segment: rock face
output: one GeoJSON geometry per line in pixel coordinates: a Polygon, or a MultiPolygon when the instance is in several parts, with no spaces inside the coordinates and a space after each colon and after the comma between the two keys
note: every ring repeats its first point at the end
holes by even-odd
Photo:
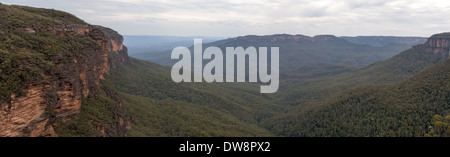
{"type": "Polygon", "coordinates": [[[128,53],[127,49],[123,44],[123,37],[115,31],[109,28],[101,27],[101,29],[105,34],[107,42],[104,46],[106,47],[104,47],[109,53],[106,58],[103,58],[110,63],[108,64],[113,68],[114,68],[116,63],[128,63],[128,53]]]}
{"type": "Polygon", "coordinates": [[[427,52],[430,52],[436,55],[440,55],[444,58],[449,58],[450,56],[450,33],[440,33],[442,34],[437,34],[430,37],[426,44],[430,47],[427,50],[427,52]]]}
{"type": "MultiPolygon", "coordinates": [[[[56,55],[51,58],[56,68],[50,74],[42,74],[44,79],[34,78],[19,86],[22,90],[22,94],[18,97],[17,93],[12,93],[9,101],[0,104],[0,136],[58,136],[55,132],[53,126],[57,119],[61,119],[65,122],[71,120],[71,116],[79,113],[82,106],[82,97],[95,97],[98,93],[98,88],[101,88],[100,80],[105,78],[104,75],[108,73],[109,69],[117,63],[124,63],[128,62],[127,48],[122,44],[123,38],[118,33],[108,28],[104,28],[100,26],[95,26],[79,24],[72,24],[68,25],[59,25],[48,28],[33,29],[33,33],[41,31],[51,32],[54,36],[63,36],[74,33],[96,42],[98,46],[86,44],[81,49],[71,53],[64,53],[56,55]]],[[[116,130],[116,133],[111,133],[105,132],[105,125],[101,124],[97,125],[98,131],[97,136],[106,136],[110,135],[119,136],[125,136],[126,131],[130,127],[128,122],[124,119],[123,115],[118,114],[115,118],[119,124],[108,130],[116,130]]],[[[117,111],[121,110],[121,101],[116,99],[117,105],[117,111]]],[[[29,28],[26,32],[32,32],[29,28]]]]}
{"type": "Polygon", "coordinates": [[[52,126],[47,124],[49,120],[45,115],[45,111],[47,107],[47,104],[44,99],[45,95],[45,92],[49,87],[42,84],[36,84],[28,86],[25,90],[27,93],[25,96],[17,97],[12,93],[10,105],[2,105],[0,113],[1,118],[0,121],[1,128],[0,132],[0,136],[39,136],[44,135],[51,136],[55,136],[52,126]]]}

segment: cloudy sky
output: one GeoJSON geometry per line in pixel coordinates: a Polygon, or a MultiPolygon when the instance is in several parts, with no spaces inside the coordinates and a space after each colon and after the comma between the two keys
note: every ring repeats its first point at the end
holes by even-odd
{"type": "Polygon", "coordinates": [[[445,0],[319,0],[193,0],[0,0],[1,3],[23,5],[61,10],[71,13],[90,23],[110,27],[125,35],[164,35],[187,36],[214,36],[229,37],[253,34],[259,35],[284,33],[309,35],[330,34],[341,36],[372,35],[417,36],[428,36],[442,32],[450,32],[450,1],[445,0]]]}

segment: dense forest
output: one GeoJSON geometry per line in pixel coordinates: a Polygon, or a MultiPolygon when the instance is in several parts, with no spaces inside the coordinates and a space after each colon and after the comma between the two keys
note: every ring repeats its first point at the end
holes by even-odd
{"type": "Polygon", "coordinates": [[[442,115],[447,115],[450,111],[450,60],[447,60],[423,71],[402,82],[382,85],[367,85],[344,91],[316,108],[298,113],[274,122],[272,129],[280,135],[291,136],[392,136],[396,137],[401,136],[424,136],[432,125],[431,120],[435,114],[442,115]]]}
{"type": "Polygon", "coordinates": [[[2,135],[11,135],[10,130],[21,132],[16,136],[31,136],[33,131],[54,130],[53,136],[185,136],[189,137],[208,136],[247,136],[251,137],[270,136],[345,137],[350,136],[391,137],[448,137],[450,132],[450,43],[450,33],[437,34],[430,37],[426,43],[412,46],[424,42],[422,38],[390,38],[394,43],[373,38],[352,38],[353,42],[330,35],[309,36],[280,34],[264,36],[245,36],[205,43],[203,47],[217,46],[223,49],[228,46],[251,46],[280,47],[280,88],[276,94],[261,94],[257,83],[174,83],[171,78],[169,65],[176,61],[170,60],[170,52],[162,51],[149,59],[155,63],[128,57],[120,35],[113,30],[99,26],[90,25],[70,14],[54,10],[0,4],[0,79],[0,116],[5,117],[1,123],[10,126],[11,130],[0,128],[2,135]],[[34,120],[20,122],[29,125],[19,130],[13,113],[19,107],[19,116],[36,111],[36,106],[43,106],[41,115],[33,116],[34,120]],[[25,98],[34,98],[40,102],[29,102],[25,98]],[[22,102],[13,106],[18,99],[22,102]]]}
{"type": "Polygon", "coordinates": [[[178,84],[173,82],[170,77],[169,68],[136,59],[133,59],[130,65],[121,64],[110,74],[114,82],[124,103],[125,112],[135,115],[134,125],[129,134],[131,136],[273,136],[273,134],[257,125],[259,118],[270,117],[281,111],[280,107],[274,104],[270,103],[271,96],[265,96],[259,93],[259,86],[242,83],[226,84],[228,83],[216,84],[203,83],[193,84],[178,84]]]}
{"type": "Polygon", "coordinates": [[[439,115],[434,115],[432,121],[433,126],[429,127],[430,129],[430,130],[426,135],[425,133],[425,137],[450,137],[450,115],[443,117],[439,115]]]}
{"type": "MultiPolygon", "coordinates": [[[[269,135],[288,136],[425,136],[430,130],[432,116],[436,114],[448,115],[449,103],[449,60],[428,68],[410,78],[404,75],[414,75],[407,72],[399,77],[400,82],[377,85],[363,85],[354,88],[348,87],[334,89],[343,93],[337,94],[325,94],[313,96],[296,97],[297,101],[310,103],[310,105],[295,105],[285,102],[285,97],[275,97],[258,94],[257,87],[251,84],[210,84],[204,83],[192,84],[184,83],[176,84],[169,81],[169,75],[162,75],[168,68],[138,60],[133,60],[133,64],[120,66],[118,71],[112,74],[129,112],[139,116],[146,115],[153,117],[136,117],[135,126],[131,133],[137,136],[206,136],[265,136],[269,135]],[[216,125],[202,122],[208,114],[199,113],[204,116],[194,117],[199,110],[206,110],[216,111],[215,116],[219,115],[216,125]],[[225,127],[224,117],[231,118],[233,126],[240,126],[245,129],[239,131],[232,127],[225,127]],[[169,107],[168,111],[176,111],[170,114],[161,110],[169,107]],[[220,131],[206,129],[220,127],[220,131]],[[254,129],[265,133],[254,134],[254,129]],[[170,125],[166,122],[178,122],[170,125]],[[201,130],[209,130],[199,134],[201,130]],[[203,129],[190,130],[199,127],[203,129]],[[325,98],[332,95],[331,99],[325,98]],[[326,99],[322,102],[318,99],[326,99]],[[181,102],[185,105],[177,105],[181,102]],[[184,124],[191,124],[189,127],[184,124]],[[131,75],[136,77],[126,77],[131,75]],[[253,130],[248,132],[243,130],[253,130]]],[[[413,51],[406,51],[386,63],[397,63],[404,56],[414,55],[413,51]]],[[[338,77],[356,76],[371,69],[367,68],[355,72],[345,73],[338,77]]],[[[421,64],[416,64],[415,66],[426,68],[421,64]]],[[[313,86],[310,91],[320,89],[313,86]]],[[[381,67],[374,64],[375,69],[381,67]]],[[[392,75],[399,73],[388,73],[392,75]]],[[[282,92],[278,95],[284,96],[282,92]]],[[[441,61],[438,58],[435,62],[441,61]]]]}
{"type": "Polygon", "coordinates": [[[435,40],[446,39],[446,34],[439,34],[431,37],[427,43],[415,46],[387,60],[374,63],[363,68],[359,68],[343,64],[315,64],[282,71],[280,89],[276,94],[272,95],[259,94],[255,85],[246,83],[233,84],[183,83],[176,84],[170,81],[169,68],[134,59],[132,65],[122,65],[111,75],[124,99],[129,112],[139,116],[146,115],[153,117],[137,117],[132,134],[142,136],[256,136],[362,136],[424,136],[430,132],[433,115],[438,114],[443,115],[448,114],[449,103],[448,60],[448,54],[433,52],[437,50],[447,51],[448,47],[436,47],[431,43],[435,40]],[[202,122],[207,119],[213,119],[204,113],[198,117],[193,116],[197,110],[218,112],[214,115],[221,115],[216,121],[215,125],[202,122]],[[225,127],[224,117],[232,118],[234,127],[225,127]],[[167,111],[184,111],[160,115],[161,108],[170,107],[167,111]],[[163,105],[158,107],[150,108],[156,104],[163,105]],[[209,130],[200,134],[202,129],[209,130]],[[158,121],[163,117],[168,120],[158,121]],[[177,123],[165,124],[169,121],[177,123]],[[256,130],[260,130],[258,134],[254,134],[256,130]],[[184,124],[193,124],[188,126],[184,124]]]}

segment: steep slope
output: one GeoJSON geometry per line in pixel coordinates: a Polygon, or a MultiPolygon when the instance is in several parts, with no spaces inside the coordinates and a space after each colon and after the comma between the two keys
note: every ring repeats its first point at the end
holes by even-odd
{"type": "Polygon", "coordinates": [[[268,136],[273,135],[268,129],[277,135],[288,136],[304,136],[315,135],[315,131],[310,134],[295,134],[299,130],[296,123],[303,113],[309,111],[315,111],[318,105],[323,103],[328,99],[346,89],[362,85],[376,83],[385,83],[405,80],[412,75],[425,68],[448,58],[445,54],[447,48],[440,45],[446,41],[436,42],[442,39],[444,35],[434,35],[427,44],[417,46],[389,60],[377,63],[365,68],[357,70],[352,67],[326,64],[319,64],[313,67],[318,70],[310,71],[307,75],[295,74],[294,72],[282,73],[286,76],[293,75],[292,79],[282,81],[282,89],[275,95],[262,95],[258,93],[258,88],[251,84],[231,84],[183,83],[177,84],[172,82],[169,75],[170,67],[164,67],[151,63],[132,59],[130,64],[118,64],[117,68],[110,74],[123,100],[126,111],[135,116],[132,124],[133,128],[130,132],[130,136],[268,136]],[[345,73],[336,76],[335,73],[345,73]],[[321,66],[324,72],[320,72],[321,66]]]}
{"type": "Polygon", "coordinates": [[[107,75],[109,70],[117,63],[127,63],[127,50],[122,44],[123,38],[114,31],[103,27],[90,25],[74,16],[64,12],[53,10],[0,4],[0,121],[0,136],[124,136],[127,129],[127,119],[120,106],[121,101],[117,96],[114,88],[104,85],[103,81],[108,81],[107,75]],[[92,117],[79,120],[80,115],[99,115],[88,108],[94,101],[109,101],[101,106],[109,108],[103,113],[104,117],[92,117]],[[71,125],[76,121],[84,125],[85,133],[77,132],[77,125],[71,125]],[[70,133],[66,130],[75,131],[70,133]]]}
{"type": "Polygon", "coordinates": [[[272,134],[259,126],[259,120],[276,115],[282,112],[282,108],[275,104],[270,103],[271,96],[264,95],[259,93],[259,86],[253,84],[243,83],[177,83],[172,81],[170,75],[170,68],[147,62],[135,59],[131,59],[129,64],[119,64],[116,69],[111,71],[111,75],[124,101],[124,107],[127,112],[136,116],[132,124],[133,128],[130,132],[130,136],[252,136],[270,136],[272,134]]]}
{"type": "Polygon", "coordinates": [[[431,119],[435,114],[442,115],[448,115],[450,112],[450,59],[431,67],[417,74],[406,80],[399,83],[384,85],[379,85],[363,86],[343,92],[319,107],[311,110],[298,113],[298,115],[283,119],[282,123],[277,123],[273,127],[279,135],[292,136],[397,136],[423,136],[428,132],[431,125],[431,119]],[[285,128],[282,130],[277,130],[280,128],[285,128]]]}
{"type": "MultiPolygon", "coordinates": [[[[339,93],[345,90],[360,86],[365,86],[361,88],[367,88],[372,86],[365,87],[368,85],[379,84],[386,84],[403,81],[407,79],[411,76],[437,63],[447,60],[449,56],[450,49],[449,45],[450,39],[449,33],[435,34],[424,44],[418,45],[388,60],[375,63],[356,72],[340,74],[340,75],[311,79],[292,79],[281,82],[280,93],[277,94],[282,98],[279,103],[290,105],[298,105],[286,115],[269,120],[267,126],[274,125],[293,126],[301,118],[301,114],[315,108],[318,104],[322,104],[333,97],[340,97],[339,93]]],[[[294,132],[300,131],[290,127],[279,130],[278,127],[270,127],[280,134],[287,135],[299,135],[294,132]]],[[[381,97],[379,100],[383,100],[381,97]]],[[[352,112],[351,114],[357,114],[352,112]]],[[[310,136],[313,134],[307,134],[310,136]]]]}
{"type": "Polygon", "coordinates": [[[416,73],[432,65],[445,60],[449,57],[449,47],[448,42],[450,42],[449,33],[435,34],[424,44],[414,46],[410,49],[403,52],[387,60],[378,62],[361,69],[355,72],[347,72],[342,74],[318,78],[308,79],[288,79],[280,81],[280,90],[285,92],[278,93],[280,97],[284,98],[285,103],[293,105],[297,105],[300,104],[302,106],[319,103],[325,99],[346,89],[362,85],[371,84],[390,83],[404,80],[416,73]]]}
{"type": "Polygon", "coordinates": [[[280,79],[281,77],[284,81],[292,79],[297,80],[301,79],[316,78],[328,76],[334,76],[339,74],[346,73],[354,72],[358,70],[358,68],[352,66],[335,64],[321,63],[320,64],[309,66],[304,66],[299,68],[295,68],[281,72],[280,75],[280,79]]]}

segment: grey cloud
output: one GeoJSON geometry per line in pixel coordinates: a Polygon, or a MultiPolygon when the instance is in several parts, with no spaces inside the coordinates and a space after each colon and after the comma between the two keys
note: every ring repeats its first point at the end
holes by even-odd
{"type": "Polygon", "coordinates": [[[252,34],[272,34],[283,33],[312,35],[321,34],[350,35],[394,35],[427,36],[436,33],[448,31],[446,26],[450,25],[450,19],[445,18],[450,12],[450,5],[448,1],[431,0],[423,1],[393,0],[305,0],[281,0],[277,1],[263,0],[249,0],[245,1],[229,0],[186,0],[172,1],[150,0],[79,0],[75,1],[67,0],[2,0],[2,3],[15,4],[57,9],[66,11],[76,15],[90,23],[103,25],[114,28],[123,34],[181,35],[218,36],[232,36],[252,34]]]}

